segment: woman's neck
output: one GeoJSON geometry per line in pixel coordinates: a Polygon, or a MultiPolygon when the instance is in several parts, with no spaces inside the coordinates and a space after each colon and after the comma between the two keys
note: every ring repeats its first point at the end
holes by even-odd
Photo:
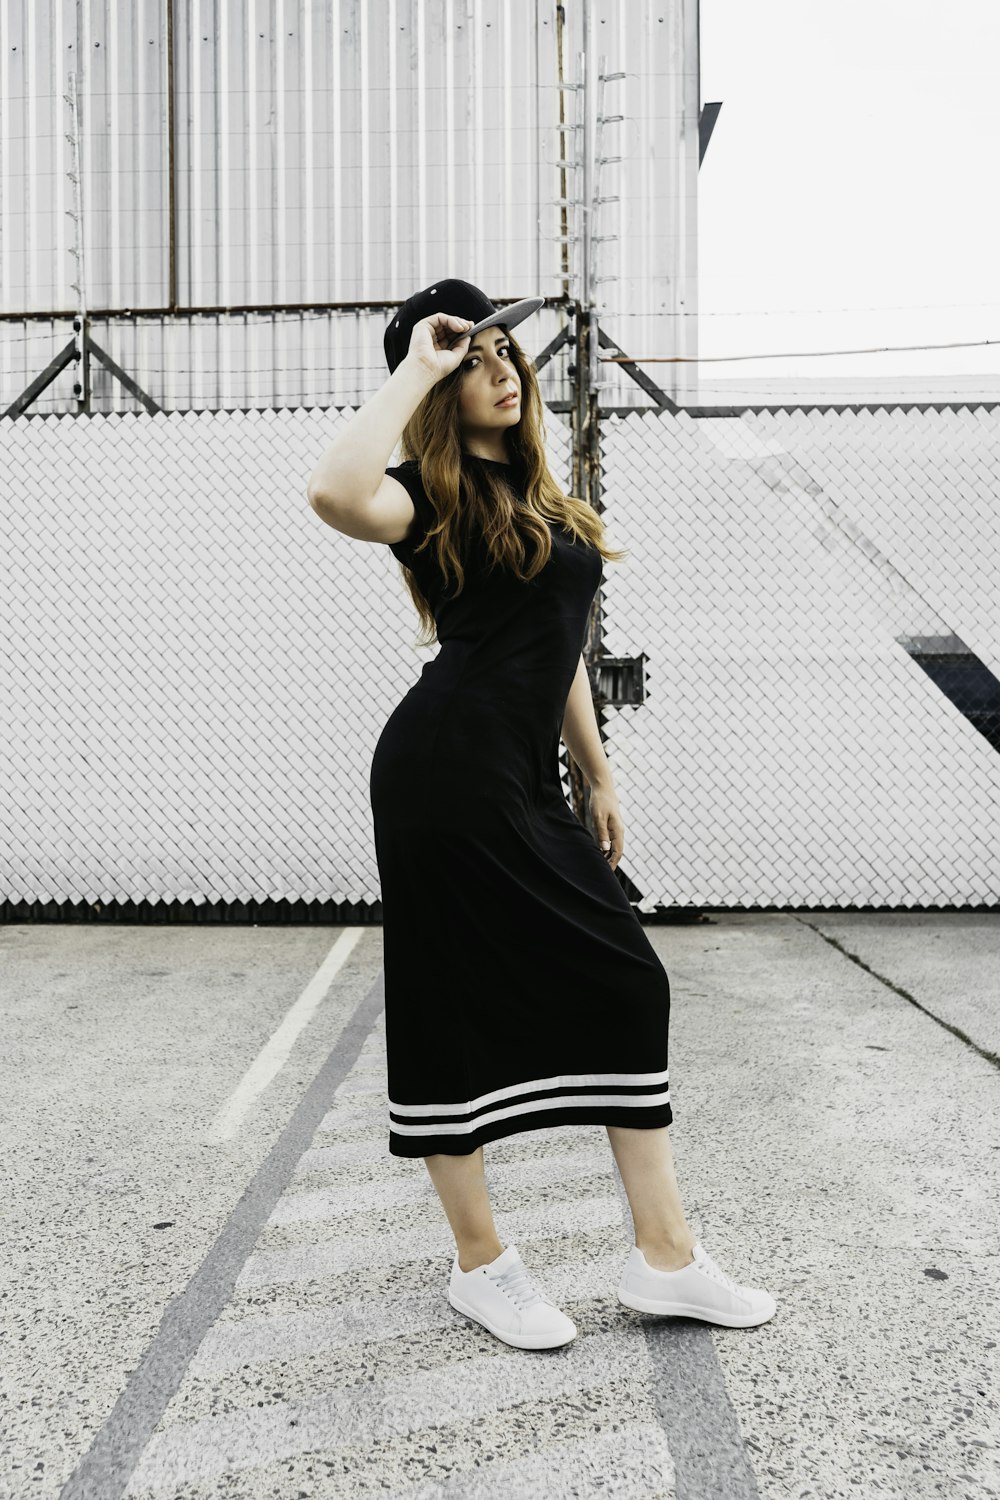
{"type": "Polygon", "coordinates": [[[494,463],[498,463],[510,466],[510,460],[506,457],[494,457],[490,455],[475,453],[470,450],[463,450],[464,456],[477,458],[483,461],[494,463]]]}

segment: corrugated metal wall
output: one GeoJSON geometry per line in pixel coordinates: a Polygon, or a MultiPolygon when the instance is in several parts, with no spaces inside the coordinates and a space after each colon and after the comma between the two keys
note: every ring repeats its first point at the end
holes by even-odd
{"type": "MultiPolygon", "coordinates": [[[[343,403],[360,401],[386,377],[380,340],[389,310],[418,287],[452,274],[473,281],[499,301],[533,294],[556,300],[536,329],[540,347],[561,327],[560,299],[579,296],[583,128],[580,67],[582,0],[415,0],[233,3],[229,0],[6,0],[0,8],[0,224],[0,375],[4,410],[68,341],[72,316],[85,306],[94,336],[161,408],[343,403]],[[80,171],[74,171],[74,136],[78,131],[80,171]]],[[[695,296],[698,117],[696,0],[663,7],[648,0],[593,0],[589,12],[595,62],[608,81],[597,84],[596,164],[591,208],[598,311],[605,329],[626,351],[696,353],[677,344],[679,326],[693,339],[695,296]]],[[[110,373],[94,366],[91,411],[132,410],[142,406],[110,373]]],[[[76,411],[71,364],[32,403],[32,412],[76,411]]],[[[603,365],[606,404],[648,404],[648,398],[617,367],[603,365]]],[[[564,365],[571,349],[549,371],[552,398],[570,395],[564,365]]]]}

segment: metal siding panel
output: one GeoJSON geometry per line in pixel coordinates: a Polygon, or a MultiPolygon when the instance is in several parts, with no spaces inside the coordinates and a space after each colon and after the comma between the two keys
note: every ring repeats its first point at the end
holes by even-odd
{"type": "Polygon", "coordinates": [[[73,226],[65,211],[72,206],[68,190],[68,147],[64,137],[66,106],[61,96],[66,84],[56,73],[63,41],[60,14],[53,14],[52,2],[33,5],[22,1],[0,7],[0,230],[0,297],[3,305],[22,310],[41,311],[69,301],[68,283],[75,273],[75,262],[69,255],[73,226]]]}
{"type": "Polygon", "coordinates": [[[73,0],[44,0],[36,5],[5,6],[0,17],[2,63],[0,117],[4,165],[0,204],[4,230],[0,296],[3,309],[21,312],[72,308],[77,306],[81,248],[88,304],[140,305],[162,301],[157,278],[150,280],[148,261],[139,261],[162,242],[162,209],[151,227],[148,206],[160,197],[163,148],[162,127],[154,126],[150,140],[150,101],[162,100],[160,4],[122,5],[119,0],[81,7],[83,31],[78,38],[73,0]],[[75,71],[80,79],[81,140],[80,144],[83,244],[76,244],[76,211],[71,142],[70,79],[75,71]]]}
{"type": "MultiPolygon", "coordinates": [[[[376,7],[349,0],[240,6],[225,0],[176,0],[175,17],[178,282],[180,300],[239,305],[259,295],[263,321],[270,302],[365,300],[393,304],[433,277],[452,273],[478,281],[493,296],[562,294],[556,15],[552,0],[506,5],[465,0],[388,0],[376,7]],[[248,143],[271,145],[270,59],[281,61],[279,183],[265,161],[244,172],[248,143]],[[367,162],[366,222],[358,211],[361,160],[367,162]],[[284,260],[275,265],[274,202],[284,260]],[[275,49],[290,30],[287,53],[275,49]]],[[[0,323],[4,406],[66,345],[77,300],[68,93],[69,73],[84,65],[87,307],[165,308],[170,290],[166,0],[86,0],[87,46],[77,46],[77,0],[3,0],[0,17],[0,308],[61,315],[50,320],[0,323]],[[94,176],[97,133],[118,173],[113,183],[94,176]],[[100,52],[110,86],[103,97],[90,55],[100,52]]],[[[696,353],[697,55],[695,0],[665,9],[646,0],[600,0],[592,12],[609,71],[629,74],[605,89],[605,111],[628,116],[603,132],[603,154],[627,157],[602,171],[599,191],[621,199],[602,206],[598,258],[603,325],[629,354],[696,353]]],[[[156,399],[169,407],[361,401],[382,378],[381,331],[387,316],[377,311],[289,314],[273,367],[261,370],[267,339],[248,333],[254,317],[208,313],[170,319],[158,314],[112,332],[99,319],[93,330],[156,399]]],[[[940,393],[927,377],[827,377],[720,381],[717,395],[740,404],[766,400],[929,400],[940,393]]],[[[648,404],[635,382],[613,365],[601,365],[603,405],[648,404]]],[[[648,374],[683,400],[698,400],[691,366],[648,365],[648,374]]],[[[131,411],[139,403],[95,365],[94,407],[131,411]]],[[[36,400],[33,413],[74,409],[71,367],[36,400]]],[[[996,380],[986,375],[950,378],[949,389],[971,401],[997,399],[996,380]]],[[[582,7],[567,6],[564,56],[570,83],[575,79],[582,7]]],[[[564,357],[541,376],[547,399],[566,399],[564,357]]],[[[533,326],[540,347],[559,327],[560,313],[546,310],[533,326]]],[[[570,125],[578,99],[566,94],[570,125]]]]}
{"type": "MultiPolygon", "coordinates": [[[[415,286],[449,271],[476,278],[501,297],[536,288],[555,293],[558,260],[551,203],[555,181],[554,25],[544,17],[548,45],[539,45],[537,8],[416,0],[373,8],[355,0],[337,0],[329,6],[193,0],[174,9],[178,294],[182,305],[402,298],[415,286]]],[[[14,246],[7,240],[2,276],[5,309],[39,311],[76,305],[68,145],[67,76],[75,62],[83,68],[81,93],[86,305],[165,306],[169,296],[166,0],[137,5],[98,0],[81,7],[82,35],[77,40],[75,0],[49,0],[29,12],[24,6],[4,10],[8,45],[21,27],[20,52],[4,46],[5,201],[9,206],[41,180],[47,185],[14,246]],[[32,71],[21,88],[11,88],[18,59],[32,71]],[[24,130],[11,126],[21,94],[24,130]]]]}
{"type": "MultiPolygon", "coordinates": [[[[624,121],[605,124],[599,139],[598,157],[622,156],[621,162],[607,162],[598,173],[596,197],[618,196],[618,202],[598,204],[594,234],[617,236],[598,241],[595,299],[602,325],[628,355],[696,355],[696,319],[680,316],[690,305],[697,274],[698,91],[696,37],[697,0],[666,7],[651,0],[602,0],[592,8],[595,63],[603,57],[606,73],[626,72],[626,79],[607,82],[599,98],[601,115],[625,115],[624,121]]],[[[650,399],[619,366],[601,365],[602,404],[647,406],[650,399]]],[[[651,365],[647,372],[667,394],[681,397],[696,380],[694,365],[651,365]]],[[[574,14],[574,57],[580,46],[579,23],[574,14]]]]}
{"type": "Polygon", "coordinates": [[[2,135],[0,154],[0,287],[5,305],[17,286],[25,286],[25,245],[30,242],[30,182],[26,180],[23,159],[27,131],[34,133],[31,127],[27,66],[28,50],[25,45],[23,5],[0,6],[0,131],[2,135]],[[12,238],[18,214],[24,214],[17,239],[12,238]]]}
{"type": "MultiPolygon", "coordinates": [[[[478,282],[494,297],[563,294],[557,29],[554,4],[512,5],[506,0],[334,0],[316,7],[305,0],[189,0],[174,7],[175,151],[177,291],[181,307],[260,304],[261,311],[302,300],[395,302],[437,277],[456,275],[478,282]]],[[[80,52],[83,80],[86,305],[164,308],[170,292],[166,0],[87,0],[80,48],[76,48],[76,0],[45,0],[28,12],[24,3],[4,7],[5,40],[32,37],[29,60],[3,48],[4,116],[18,165],[5,152],[3,189],[8,231],[1,275],[5,308],[70,311],[76,304],[65,78],[80,52]],[[23,106],[10,98],[17,67],[27,70],[23,106]],[[10,120],[20,107],[27,123],[20,149],[10,120]],[[27,218],[14,213],[22,197],[33,205],[27,218]]],[[[630,352],[651,353],[673,346],[680,300],[693,280],[697,151],[696,78],[683,79],[684,26],[692,32],[693,0],[661,21],[657,7],[602,0],[593,20],[609,71],[627,70],[628,80],[605,88],[605,111],[630,116],[602,133],[603,153],[627,158],[606,168],[599,191],[621,196],[602,210],[599,264],[608,329],[630,352]]],[[[201,313],[188,334],[175,326],[156,348],[155,323],[142,326],[150,364],[136,376],[165,404],[238,404],[284,391],[287,371],[262,369],[268,337],[243,333],[240,319],[201,313]],[[245,370],[247,389],[233,388],[245,370]]],[[[581,9],[567,10],[564,57],[570,84],[577,78],[581,9]]],[[[380,332],[374,351],[352,347],[350,380],[379,377],[380,332]]],[[[648,399],[614,366],[599,367],[618,404],[648,399]]],[[[31,335],[35,352],[60,347],[70,329],[63,323],[31,335]]],[[[283,361],[300,366],[311,314],[303,314],[296,357],[282,332],[283,361]]],[[[135,399],[100,377],[112,406],[135,407],[135,399]]],[[[567,140],[572,148],[579,95],[569,91],[567,140]]],[[[67,373],[36,406],[72,390],[67,373]]],[[[316,340],[339,336],[337,318],[316,340]]],[[[27,337],[13,325],[0,338],[27,337]]],[[[141,342],[123,329],[124,346],[141,342]]]]}

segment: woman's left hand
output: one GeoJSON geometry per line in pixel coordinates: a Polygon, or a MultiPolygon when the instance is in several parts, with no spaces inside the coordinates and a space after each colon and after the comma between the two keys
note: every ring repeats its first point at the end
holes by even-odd
{"type": "Polygon", "coordinates": [[[599,844],[612,869],[616,869],[623,851],[624,829],[616,792],[611,784],[591,788],[589,800],[590,810],[599,844]]]}

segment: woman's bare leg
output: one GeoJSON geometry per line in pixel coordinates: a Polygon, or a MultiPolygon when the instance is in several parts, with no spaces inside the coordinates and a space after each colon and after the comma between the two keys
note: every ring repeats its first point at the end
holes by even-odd
{"type": "Polygon", "coordinates": [[[624,1184],[634,1220],[635,1242],[651,1266],[664,1271],[676,1270],[692,1261],[695,1236],[686,1222],[676,1179],[668,1127],[648,1129],[607,1125],[606,1129],[624,1184]]]}
{"type": "Polygon", "coordinates": [[[461,1271],[467,1272],[495,1260],[505,1247],[500,1244],[494,1224],[484,1172],[483,1150],[481,1146],[473,1152],[462,1155],[440,1153],[423,1158],[441,1201],[455,1237],[461,1271]]]}

